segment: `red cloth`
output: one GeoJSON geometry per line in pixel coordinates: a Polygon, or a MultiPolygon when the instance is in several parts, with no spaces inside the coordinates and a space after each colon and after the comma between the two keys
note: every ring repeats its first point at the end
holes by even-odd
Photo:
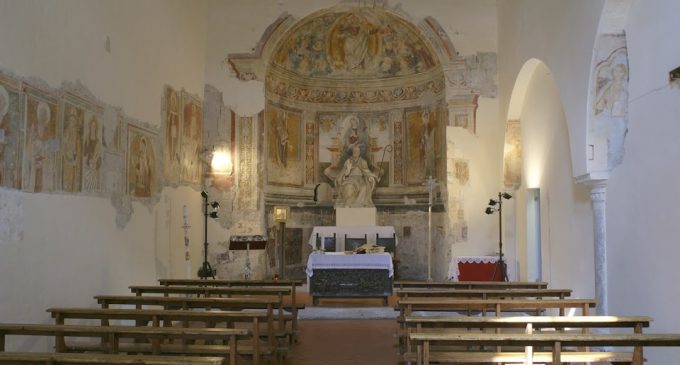
{"type": "Polygon", "coordinates": [[[486,263],[480,262],[481,263],[470,262],[468,263],[458,262],[459,276],[457,281],[503,281],[501,273],[500,266],[493,262],[486,263]]]}

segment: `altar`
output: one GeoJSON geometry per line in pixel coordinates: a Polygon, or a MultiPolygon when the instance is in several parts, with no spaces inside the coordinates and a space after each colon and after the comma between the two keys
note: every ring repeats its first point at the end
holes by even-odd
{"type": "Polygon", "coordinates": [[[450,262],[449,271],[449,278],[454,281],[502,281],[501,273],[497,269],[498,256],[459,256],[450,262]]]}
{"type": "Polygon", "coordinates": [[[391,255],[386,253],[372,254],[315,253],[309,255],[306,271],[309,287],[309,292],[312,297],[314,305],[318,304],[318,299],[325,297],[373,297],[382,298],[386,306],[388,298],[392,293],[392,285],[394,270],[391,255]]]}
{"type": "Polygon", "coordinates": [[[346,251],[345,241],[345,237],[356,239],[366,238],[366,243],[378,244],[377,238],[394,238],[395,247],[398,243],[396,236],[394,226],[315,226],[307,243],[317,250],[317,238],[320,244],[328,239],[334,238],[335,249],[330,251],[341,252],[346,251]]]}

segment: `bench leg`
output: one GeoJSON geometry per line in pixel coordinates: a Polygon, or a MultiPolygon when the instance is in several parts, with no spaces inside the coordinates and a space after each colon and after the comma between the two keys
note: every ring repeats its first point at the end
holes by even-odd
{"type": "Polygon", "coordinates": [[[553,347],[553,365],[562,365],[561,358],[561,343],[556,341],[553,347]]]}

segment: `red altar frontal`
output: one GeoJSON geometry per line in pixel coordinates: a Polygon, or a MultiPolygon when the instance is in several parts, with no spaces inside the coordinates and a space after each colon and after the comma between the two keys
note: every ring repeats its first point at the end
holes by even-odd
{"type": "Polygon", "coordinates": [[[450,267],[450,278],[454,281],[503,281],[500,268],[497,264],[498,260],[498,256],[458,256],[450,267]]]}

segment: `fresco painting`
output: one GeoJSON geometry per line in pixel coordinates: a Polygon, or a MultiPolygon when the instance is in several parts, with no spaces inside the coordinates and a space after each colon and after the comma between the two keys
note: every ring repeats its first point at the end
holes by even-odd
{"type": "Polygon", "coordinates": [[[83,108],[70,102],[65,102],[63,110],[64,111],[63,124],[61,135],[61,161],[62,165],[61,188],[64,192],[81,192],[82,166],[82,149],[84,118],[85,112],[83,108]]]}
{"type": "Polygon", "coordinates": [[[21,174],[22,162],[22,150],[21,146],[23,139],[22,126],[23,106],[22,97],[19,90],[20,86],[18,82],[11,80],[4,82],[0,78],[0,186],[12,189],[20,189],[22,178],[21,174]]]}
{"type": "Polygon", "coordinates": [[[408,185],[420,185],[430,176],[437,178],[439,177],[440,165],[441,142],[440,113],[438,109],[431,109],[426,107],[410,109],[405,112],[406,132],[407,141],[406,144],[406,154],[407,158],[406,167],[406,181],[408,185]]]}
{"type": "Polygon", "coordinates": [[[182,182],[197,185],[201,183],[202,166],[200,157],[203,149],[203,130],[202,117],[203,119],[202,103],[196,98],[186,93],[182,93],[183,116],[182,123],[181,148],[181,171],[180,176],[182,182]]]}
{"type": "Polygon", "coordinates": [[[25,124],[25,132],[23,175],[23,190],[30,192],[53,192],[57,190],[59,179],[59,144],[57,118],[58,114],[58,106],[56,100],[40,91],[32,88],[26,91],[25,124]]]}
{"type": "Polygon", "coordinates": [[[135,197],[142,198],[150,198],[154,192],[157,183],[156,160],[156,153],[154,149],[154,140],[157,136],[152,132],[132,125],[128,125],[127,172],[127,178],[128,194],[135,197]]]}
{"type": "Polygon", "coordinates": [[[165,138],[163,164],[163,171],[165,180],[170,183],[178,183],[179,181],[181,167],[180,142],[181,125],[180,122],[180,97],[178,92],[170,87],[164,88],[163,101],[164,108],[163,113],[163,126],[165,138]]]}
{"type": "Polygon", "coordinates": [[[287,108],[283,108],[274,104],[269,103],[265,115],[265,121],[267,152],[268,182],[274,184],[288,186],[302,186],[303,182],[302,161],[302,116],[301,111],[287,108]]]}
{"type": "Polygon", "coordinates": [[[280,48],[275,57],[275,64],[303,76],[355,78],[368,76],[382,78],[412,75],[424,72],[436,66],[438,61],[431,56],[432,50],[421,40],[417,29],[390,13],[380,9],[354,9],[350,11],[330,12],[304,23],[294,30],[286,45],[280,48]]]}

